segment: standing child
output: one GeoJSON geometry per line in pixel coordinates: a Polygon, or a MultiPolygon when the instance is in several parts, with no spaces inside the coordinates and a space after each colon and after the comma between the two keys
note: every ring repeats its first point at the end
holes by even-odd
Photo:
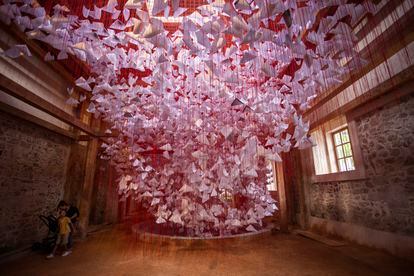
{"type": "Polygon", "coordinates": [[[73,228],[69,235],[68,240],[67,248],[70,250],[72,250],[73,244],[73,236],[76,229],[78,225],[79,211],[75,206],[65,203],[63,207],[63,208],[66,212],[66,216],[70,218],[73,228]]]}
{"type": "Polygon", "coordinates": [[[49,259],[53,258],[57,249],[59,245],[62,245],[65,249],[65,250],[62,255],[62,256],[66,256],[70,254],[71,252],[67,247],[69,235],[72,230],[73,232],[73,226],[70,219],[66,215],[66,211],[60,208],[59,213],[58,223],[59,227],[59,231],[55,246],[54,247],[52,253],[45,258],[49,259]]]}

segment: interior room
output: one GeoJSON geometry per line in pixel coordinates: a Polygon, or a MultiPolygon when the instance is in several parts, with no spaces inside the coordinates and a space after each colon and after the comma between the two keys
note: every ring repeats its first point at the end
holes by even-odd
{"type": "Polygon", "coordinates": [[[0,275],[365,275],[412,275],[414,266],[414,0],[18,0],[0,0],[0,275]]]}

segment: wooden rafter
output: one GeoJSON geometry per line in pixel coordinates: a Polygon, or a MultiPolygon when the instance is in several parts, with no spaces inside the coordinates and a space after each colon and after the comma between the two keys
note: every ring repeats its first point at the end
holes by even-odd
{"type": "Polygon", "coordinates": [[[19,84],[14,82],[2,75],[0,75],[0,90],[34,107],[47,113],[60,120],[81,130],[90,135],[95,137],[100,135],[93,129],[89,126],[78,119],[59,108],[46,100],[38,96],[19,84]]]}
{"type": "MultiPolygon", "coordinates": [[[[340,107],[333,112],[329,114],[323,118],[311,124],[310,129],[312,129],[342,114],[344,114],[368,102],[383,96],[388,95],[385,97],[396,99],[414,92],[413,86],[414,84],[414,64],[412,66],[397,74],[386,81],[380,84],[376,87],[368,91],[361,96],[357,98],[349,103],[345,105],[340,107]]],[[[364,112],[369,110],[364,106],[364,112]]],[[[355,115],[351,116],[354,118],[359,116],[355,115]]]]}
{"type": "Polygon", "coordinates": [[[398,29],[394,28],[388,28],[385,32],[380,35],[366,47],[362,50],[360,54],[362,58],[366,58],[369,62],[367,65],[349,76],[349,78],[336,88],[332,89],[321,95],[319,99],[309,110],[305,112],[305,116],[309,115],[333,98],[356,81],[365,75],[383,62],[391,57],[399,51],[410,44],[414,39],[414,9],[412,9],[396,22],[394,24],[397,26],[405,26],[405,28],[398,29]],[[389,41],[390,43],[384,50],[384,41],[389,41]],[[383,49],[380,51],[377,49],[383,49]]]}
{"type": "Polygon", "coordinates": [[[71,131],[63,129],[51,123],[41,119],[26,112],[22,110],[16,108],[5,103],[0,102],[0,110],[7,113],[25,120],[43,127],[50,130],[54,132],[65,136],[74,140],[76,140],[77,136],[71,131]]]}

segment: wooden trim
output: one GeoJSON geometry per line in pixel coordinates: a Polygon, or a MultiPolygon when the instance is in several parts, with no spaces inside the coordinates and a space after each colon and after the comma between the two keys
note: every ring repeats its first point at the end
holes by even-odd
{"type": "MultiPolygon", "coordinates": [[[[347,181],[365,179],[366,175],[365,167],[358,137],[358,132],[355,121],[350,121],[347,125],[352,151],[354,163],[356,169],[352,171],[339,172],[321,175],[314,174],[311,179],[311,183],[329,182],[340,181],[347,181]]],[[[333,151],[336,151],[335,145],[334,147],[333,151]]]]}
{"type": "Polygon", "coordinates": [[[340,160],[344,160],[346,169],[346,171],[351,171],[353,170],[348,170],[348,166],[345,159],[351,157],[354,163],[354,167],[356,168],[354,158],[354,153],[353,144],[348,126],[346,126],[338,130],[336,130],[331,133],[330,134],[332,138],[335,158],[338,168],[338,172],[342,172],[340,170],[340,160]],[[343,143],[342,139],[342,135],[340,133],[345,130],[348,132],[349,141],[344,143],[343,143]],[[351,155],[349,156],[345,156],[345,152],[344,145],[347,145],[345,144],[349,144],[351,148],[351,155]],[[337,150],[338,147],[341,147],[343,152],[343,156],[341,159],[338,155],[337,150]],[[336,144],[335,137],[336,134],[340,134],[339,135],[341,142],[339,145],[336,144]]]}
{"type": "Polygon", "coordinates": [[[298,185],[301,185],[303,190],[304,217],[305,219],[303,228],[308,229],[309,227],[309,219],[311,211],[310,212],[311,200],[311,191],[310,191],[312,180],[312,175],[315,175],[315,169],[313,157],[313,152],[312,148],[308,148],[300,151],[300,160],[302,171],[302,182],[298,185]]]}
{"type": "Polygon", "coordinates": [[[369,19],[367,23],[356,33],[356,36],[360,39],[361,39],[372,30],[376,27],[390,14],[399,6],[405,2],[405,0],[389,0],[388,3],[383,6],[380,11],[379,11],[373,16],[369,17],[369,19]]]}
{"type": "MultiPolygon", "coordinates": [[[[347,127],[337,130],[333,131],[330,133],[328,134],[330,135],[332,140],[333,146],[334,157],[336,164],[338,170],[336,171],[341,172],[342,172],[341,169],[337,152],[337,147],[340,146],[341,146],[343,152],[344,150],[341,144],[336,146],[335,135],[336,134],[343,130],[348,128],[347,127]]],[[[342,144],[342,137],[339,133],[341,141],[342,144]]],[[[346,167],[346,164],[345,165],[346,167]]]]}
{"type": "Polygon", "coordinates": [[[275,190],[268,191],[271,192],[278,192],[277,175],[276,167],[275,163],[277,162],[274,161],[270,161],[272,166],[273,183],[273,188],[274,186],[275,190]]]}
{"type": "Polygon", "coordinates": [[[89,126],[85,124],[78,119],[64,111],[42,98],[36,95],[21,85],[16,83],[2,75],[0,75],[0,90],[24,102],[45,112],[60,120],[81,130],[92,136],[98,136],[97,132],[89,126]]]}
{"type": "Polygon", "coordinates": [[[89,141],[94,138],[90,137],[92,136],[86,135],[79,135],[77,140],[80,141],[89,141]]]}
{"type": "Polygon", "coordinates": [[[354,162],[354,165],[356,169],[356,173],[361,177],[365,178],[366,176],[365,166],[362,154],[362,150],[360,144],[356,122],[353,120],[348,122],[348,128],[351,144],[354,162]]]}
{"type": "MultiPolygon", "coordinates": [[[[43,60],[43,58],[46,54],[46,52],[42,46],[34,40],[27,38],[26,34],[20,31],[14,23],[7,25],[0,21],[0,28],[6,32],[11,34],[15,38],[21,41],[27,45],[31,51],[31,52],[35,54],[43,60]]],[[[74,83],[75,81],[74,77],[70,73],[67,68],[66,68],[58,61],[53,62],[47,62],[46,64],[56,71],[60,73],[65,79],[71,83],[74,83]]],[[[81,63],[80,64],[81,66],[85,66],[81,63]]]]}
{"type": "Polygon", "coordinates": [[[332,182],[339,181],[350,181],[361,180],[366,179],[366,176],[357,170],[354,171],[342,172],[320,175],[315,175],[311,178],[311,182],[314,183],[332,182]]]}
{"type": "Polygon", "coordinates": [[[336,150],[334,145],[333,136],[330,134],[335,131],[335,129],[331,129],[331,130],[326,131],[322,134],[324,134],[324,139],[327,150],[326,151],[326,156],[329,167],[329,171],[330,173],[334,173],[339,172],[339,168],[336,159],[335,150],[336,150]],[[332,152],[334,152],[333,156],[332,153],[332,152]]]}
{"type": "Polygon", "coordinates": [[[91,213],[92,195],[94,183],[96,164],[97,155],[99,146],[99,142],[97,138],[95,138],[88,142],[87,152],[85,164],[85,176],[83,182],[79,208],[81,215],[79,220],[79,224],[81,231],[81,237],[85,238],[88,230],[90,213],[91,213]]]}
{"type": "Polygon", "coordinates": [[[392,93],[387,93],[380,96],[370,101],[363,105],[361,105],[350,111],[346,114],[347,120],[352,121],[350,120],[355,120],[365,115],[386,105],[397,101],[401,98],[409,95],[414,92],[414,80],[403,83],[402,85],[398,86],[393,89],[392,93]]]}
{"type": "Polygon", "coordinates": [[[326,136],[327,132],[326,131],[325,125],[322,125],[321,128],[323,141],[324,141],[323,145],[325,153],[327,160],[328,171],[331,172],[333,171],[331,162],[329,154],[329,149],[328,142],[326,136]]]}
{"type": "Polygon", "coordinates": [[[322,106],[356,81],[362,77],[405,47],[407,47],[414,39],[414,8],[409,11],[403,17],[396,21],[393,25],[398,26],[406,26],[403,28],[399,28],[391,27],[389,28],[379,36],[360,52],[360,56],[369,60],[369,64],[349,76],[349,78],[337,87],[329,90],[319,96],[318,99],[311,108],[304,113],[304,116],[307,116],[322,106]],[[390,41],[390,45],[384,46],[384,41],[390,41]],[[383,51],[378,51],[378,49],[383,49],[383,51]]]}
{"type": "MultiPolygon", "coordinates": [[[[413,87],[414,83],[414,64],[408,68],[397,74],[386,81],[383,82],[374,88],[368,91],[361,96],[350,102],[340,107],[333,112],[315,122],[311,123],[310,130],[312,130],[316,127],[324,123],[333,119],[338,116],[345,114],[350,111],[374,99],[384,95],[392,94],[394,96],[387,96],[390,97],[397,98],[402,96],[407,95],[414,91],[413,87]]],[[[355,113],[352,117],[360,116],[355,113]]],[[[362,107],[363,110],[369,110],[362,107]]]]}
{"type": "Polygon", "coordinates": [[[106,202],[105,217],[105,221],[108,223],[116,223],[118,220],[118,193],[116,187],[116,185],[114,185],[114,177],[115,179],[114,167],[109,164],[109,162],[107,162],[108,176],[108,181],[107,186],[108,184],[109,193],[107,196],[108,201],[106,202]]]}
{"type": "MultiPolygon", "coordinates": [[[[0,29],[1,29],[15,39],[20,42],[26,44],[29,48],[32,54],[38,58],[41,63],[42,61],[44,65],[50,68],[55,72],[59,72],[59,76],[61,76],[64,80],[68,82],[68,85],[73,86],[74,90],[73,96],[79,96],[81,91],[85,92],[81,88],[74,86],[75,78],[71,73],[69,68],[65,67],[62,61],[57,60],[53,61],[44,62],[44,57],[47,52],[44,47],[41,43],[34,40],[28,38],[24,32],[21,32],[19,28],[13,23],[6,25],[0,21],[0,29]]],[[[80,116],[84,109],[86,110],[89,103],[90,97],[90,93],[82,93],[88,98],[75,108],[73,109],[75,114],[76,118],[82,121],[82,117],[80,116]]],[[[69,54],[69,59],[71,59],[75,62],[78,62],[81,67],[85,70],[88,66],[83,62],[79,60],[74,60],[76,59],[69,54]]],[[[2,45],[8,47],[11,45],[2,45]]],[[[20,64],[23,66],[26,64],[20,64]]]]}
{"type": "Polygon", "coordinates": [[[280,231],[285,233],[288,232],[288,223],[287,202],[287,198],[286,193],[284,176],[283,167],[283,163],[281,162],[275,162],[276,170],[277,183],[278,189],[279,201],[280,223],[280,231]]]}
{"type": "Polygon", "coordinates": [[[0,110],[4,112],[20,118],[29,122],[36,124],[58,134],[63,135],[71,139],[77,140],[77,135],[76,135],[72,132],[68,130],[63,129],[55,125],[26,112],[9,105],[2,102],[0,102],[0,110]]]}

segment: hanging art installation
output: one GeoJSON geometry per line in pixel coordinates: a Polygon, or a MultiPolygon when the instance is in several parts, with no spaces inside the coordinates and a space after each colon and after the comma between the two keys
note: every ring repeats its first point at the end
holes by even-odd
{"type": "MultiPolygon", "coordinates": [[[[263,218],[272,214],[277,208],[266,187],[272,172],[268,168],[267,161],[281,162],[281,153],[313,146],[308,134],[309,124],[303,121],[302,115],[319,92],[340,82],[342,75],[360,66],[361,62],[354,49],[356,41],[352,28],[364,14],[375,12],[375,6],[369,1],[362,1],[358,4],[344,0],[274,0],[202,1],[194,8],[179,0],[155,0],[103,1],[102,5],[78,1],[46,7],[49,1],[3,0],[0,10],[0,20],[7,24],[15,23],[30,39],[41,41],[55,48],[44,56],[45,61],[60,60],[73,56],[90,67],[90,74],[77,79],[75,84],[83,93],[75,97],[70,87],[68,104],[76,105],[88,98],[90,102],[88,111],[108,122],[110,127],[106,132],[112,135],[102,146],[105,150],[105,158],[111,159],[119,174],[119,194],[139,200],[154,217],[155,223],[170,225],[191,236],[222,236],[243,232],[253,232],[263,228],[263,218]],[[77,6],[76,13],[69,6],[77,6]]],[[[14,58],[31,53],[26,45],[17,45],[4,51],[3,55],[14,58]]]]}

